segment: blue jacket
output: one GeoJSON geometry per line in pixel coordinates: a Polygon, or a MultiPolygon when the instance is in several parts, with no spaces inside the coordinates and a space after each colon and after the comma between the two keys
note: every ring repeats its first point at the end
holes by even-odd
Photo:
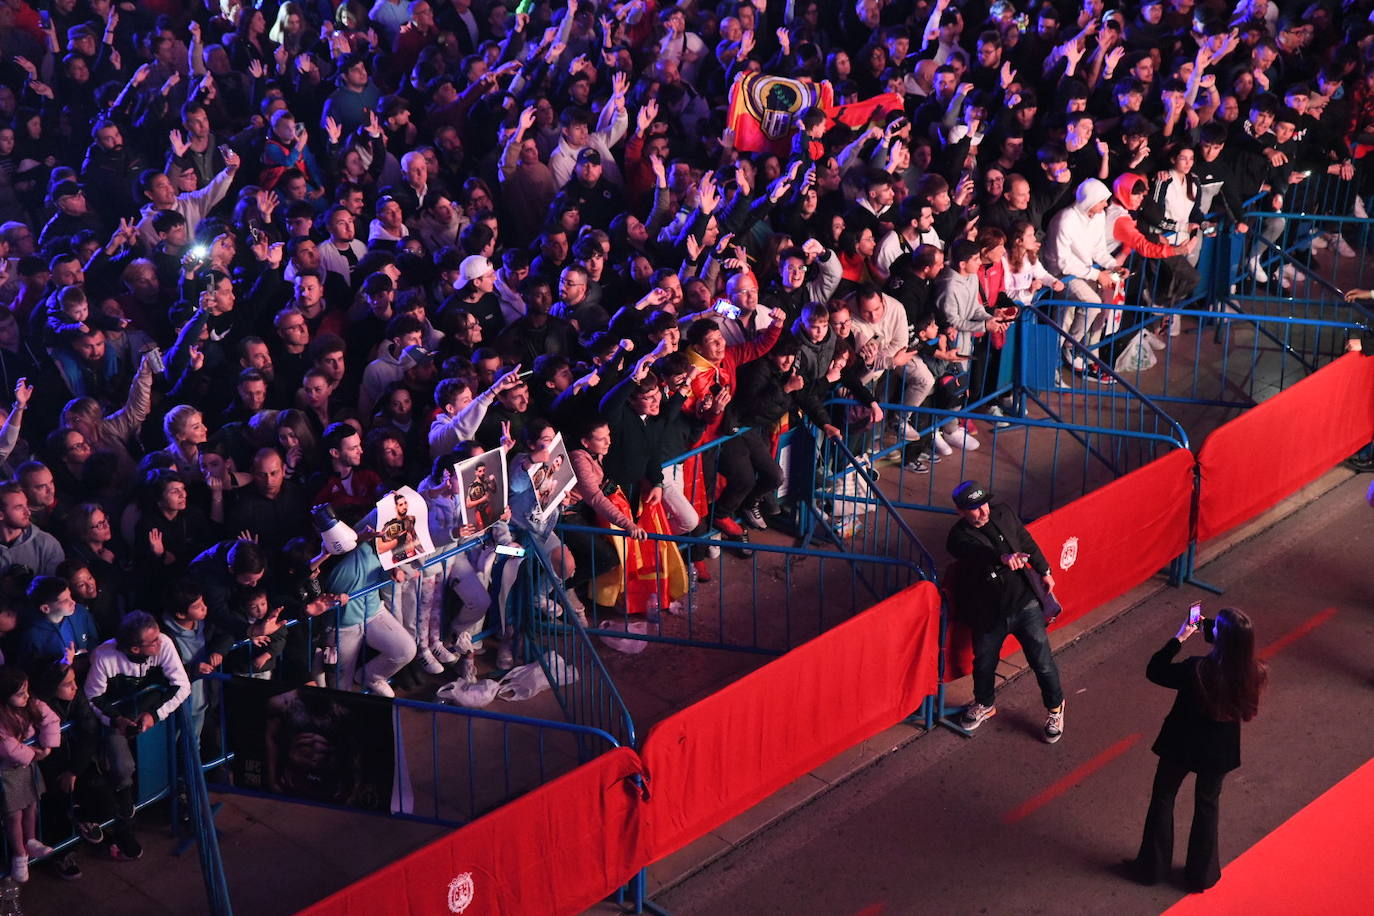
{"type": "Polygon", "coordinates": [[[16,646],[17,663],[26,664],[36,659],[53,659],[61,657],[65,652],[69,641],[74,643],[78,652],[88,652],[101,642],[94,621],[84,605],[78,604],[74,613],[60,624],[53,624],[46,616],[31,611],[27,616],[26,625],[18,635],[16,646]],[[64,636],[64,630],[70,634],[64,636]]]}

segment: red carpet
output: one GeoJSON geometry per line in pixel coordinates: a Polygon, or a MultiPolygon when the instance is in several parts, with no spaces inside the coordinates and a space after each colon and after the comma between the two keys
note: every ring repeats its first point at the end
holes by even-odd
{"type": "Polygon", "coordinates": [[[1282,913],[1291,916],[1318,914],[1328,916],[1366,916],[1374,911],[1374,876],[1370,870],[1374,855],[1374,758],[1290,818],[1230,864],[1224,866],[1220,883],[1203,894],[1192,894],[1167,910],[1167,916],[1216,916],[1282,913]]]}

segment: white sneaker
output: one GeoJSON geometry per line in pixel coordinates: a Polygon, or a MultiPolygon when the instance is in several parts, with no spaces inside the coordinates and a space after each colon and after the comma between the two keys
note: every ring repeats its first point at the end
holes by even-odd
{"type": "Polygon", "coordinates": [[[1369,217],[1364,200],[1362,196],[1357,195],[1352,212],[1352,215],[1359,219],[1368,219],[1369,217]]]}
{"type": "Polygon", "coordinates": [[[1333,238],[1338,256],[1344,258],[1353,258],[1357,256],[1357,252],[1342,235],[1337,234],[1333,234],[1333,238]]]}
{"type": "Polygon", "coordinates": [[[17,883],[26,883],[29,879],[29,860],[28,856],[15,856],[11,858],[11,871],[10,875],[11,879],[17,883]]]}
{"type": "Polygon", "coordinates": [[[933,441],[936,454],[942,456],[947,456],[953,454],[953,448],[945,439],[941,431],[936,431],[933,437],[933,441]]]}
{"type": "Polygon", "coordinates": [[[913,426],[908,422],[902,422],[899,424],[893,424],[893,432],[905,441],[911,441],[921,438],[913,426]]]}
{"type": "Polygon", "coordinates": [[[1283,290],[1291,290],[1298,277],[1298,271],[1292,264],[1285,264],[1281,270],[1280,281],[1283,290]]]}
{"type": "Polygon", "coordinates": [[[429,650],[434,658],[442,665],[446,665],[455,663],[459,660],[458,657],[440,642],[431,646],[429,650]]]}
{"type": "Polygon", "coordinates": [[[977,450],[980,446],[978,440],[969,434],[964,428],[961,427],[952,432],[943,434],[947,440],[949,445],[967,451],[977,450]]]}
{"type": "Polygon", "coordinates": [[[417,650],[416,656],[425,672],[432,675],[439,675],[444,673],[444,667],[436,658],[429,648],[425,647],[417,650]]]}
{"type": "Polygon", "coordinates": [[[1270,279],[1268,274],[1261,265],[1259,256],[1255,255],[1247,264],[1256,282],[1263,285],[1268,283],[1270,279]]]}
{"type": "Polygon", "coordinates": [[[395,694],[392,688],[386,680],[380,677],[373,677],[366,680],[366,687],[368,691],[374,694],[388,698],[394,698],[395,694]]]}
{"type": "Polygon", "coordinates": [[[1322,250],[1327,248],[1330,243],[1329,233],[1320,233],[1312,237],[1310,244],[1311,250],[1322,250]]]}
{"type": "Polygon", "coordinates": [[[1177,337],[1181,332],[1181,315],[1173,315],[1169,325],[1169,337],[1177,337]]]}
{"type": "Polygon", "coordinates": [[[25,842],[25,847],[30,859],[42,858],[53,854],[54,850],[53,848],[44,844],[40,841],[36,839],[30,839],[25,842]]]}

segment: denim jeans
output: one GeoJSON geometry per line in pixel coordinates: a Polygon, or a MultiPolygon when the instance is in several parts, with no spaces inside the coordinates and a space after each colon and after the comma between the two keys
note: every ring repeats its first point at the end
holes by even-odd
{"type": "Polygon", "coordinates": [[[997,620],[991,627],[973,634],[974,663],[973,670],[975,702],[991,707],[995,700],[995,674],[1002,645],[1008,635],[1014,635],[1022,647],[1040,687],[1044,704],[1047,709],[1056,708],[1064,701],[1057,666],[1053,658],[1039,601],[1032,599],[1027,605],[1009,617],[997,620]]]}

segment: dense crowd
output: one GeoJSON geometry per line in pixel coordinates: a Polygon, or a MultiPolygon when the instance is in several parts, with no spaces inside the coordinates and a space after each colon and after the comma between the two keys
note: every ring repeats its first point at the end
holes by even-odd
{"type": "MultiPolygon", "coordinates": [[[[676,564],[687,578],[711,575],[701,553],[643,546],[646,532],[720,536],[738,554],[778,510],[774,430],[800,415],[828,437],[876,426],[906,441],[902,462],[918,474],[955,449],[978,448],[977,427],[952,421],[921,437],[896,406],[955,408],[991,389],[1017,310],[1048,289],[1073,340],[1094,348],[1124,297],[1162,308],[1191,301],[1204,225],[1248,234],[1245,258],[1263,282],[1263,239],[1280,239],[1296,197],[1320,216],[1364,215],[1362,155],[1374,129],[1371,5],[1160,2],[1058,4],[765,0],[662,6],[658,0],[484,3],[469,0],[219,3],[3,0],[0,28],[0,389],[14,394],[0,430],[7,482],[0,486],[1,755],[13,876],[42,854],[38,795],[97,843],[100,821],[118,814],[108,845],[115,858],[134,858],[129,740],[189,699],[200,723],[210,699],[199,677],[216,670],[303,685],[329,660],[338,686],[392,695],[389,679],[408,667],[475,678],[479,633],[494,629],[497,668],[513,661],[502,604],[511,579],[493,564],[494,546],[538,542],[567,591],[547,613],[667,609],[685,586],[631,588],[636,571],[676,564]],[[310,519],[317,504],[372,537],[377,499],[404,485],[423,496],[435,544],[484,539],[449,565],[390,572],[405,587],[345,600],[384,575],[373,548],[328,556],[310,519]],[[772,150],[740,150],[727,112],[731,86],[750,71],[830,84],[837,106],[892,94],[865,124],[849,128],[818,106],[796,112],[772,150]],[[509,512],[489,527],[464,526],[458,463],[499,447],[508,450],[509,512]],[[547,464],[561,435],[578,482],[558,512],[541,512],[529,471],[547,464]],[[625,538],[556,535],[559,519],[624,530],[625,538]],[[674,456],[742,430],[695,461],[661,467],[674,456]]],[[[1066,340],[1063,371],[1110,385],[1098,362],[1066,340]]],[[[1312,240],[1337,256],[1354,254],[1337,230],[1312,240]]],[[[70,855],[56,863],[64,878],[81,874],[70,855]]],[[[988,403],[990,424],[1012,405],[988,403]]]]}

